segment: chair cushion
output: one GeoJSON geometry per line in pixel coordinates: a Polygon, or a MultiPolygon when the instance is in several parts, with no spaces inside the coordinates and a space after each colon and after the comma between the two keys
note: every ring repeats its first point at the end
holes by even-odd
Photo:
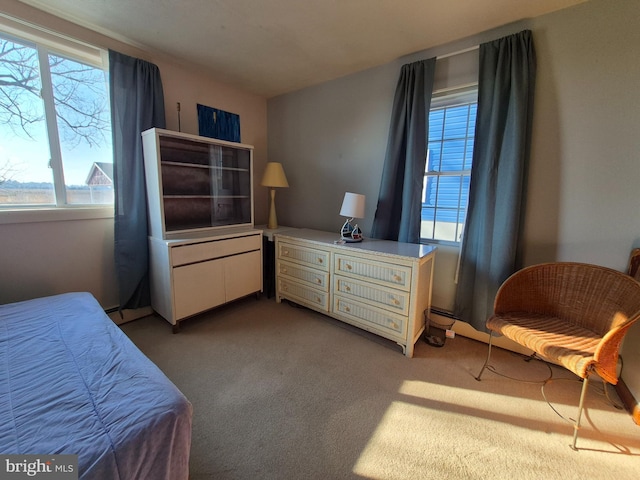
{"type": "Polygon", "coordinates": [[[596,348],[602,337],[587,329],[569,324],[564,320],[546,315],[526,312],[512,312],[493,316],[487,321],[487,328],[508,338],[530,349],[549,360],[558,363],[582,378],[586,377],[590,366],[595,363],[593,358],[596,348]]]}

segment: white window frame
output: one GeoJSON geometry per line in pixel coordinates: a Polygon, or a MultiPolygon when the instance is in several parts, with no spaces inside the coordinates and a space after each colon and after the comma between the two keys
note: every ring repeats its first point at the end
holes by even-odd
{"type": "Polygon", "coordinates": [[[49,54],[63,57],[95,67],[105,72],[105,80],[108,69],[108,52],[100,48],[0,12],[0,32],[5,37],[33,47],[38,52],[42,91],[49,147],[51,157],[50,164],[53,175],[53,181],[56,204],[38,205],[0,205],[0,225],[5,224],[109,218],[114,217],[114,205],[87,205],[66,203],[66,198],[62,158],[55,112],[55,108],[48,57],[49,54]]]}
{"type": "MultiPolygon", "coordinates": [[[[432,110],[453,107],[473,103],[477,103],[478,93],[478,84],[474,83],[458,87],[439,90],[433,93],[431,103],[429,114],[432,110]]],[[[423,243],[447,245],[459,247],[461,244],[461,240],[466,222],[466,216],[459,231],[457,226],[456,231],[458,240],[453,241],[435,238],[430,238],[422,237],[419,242],[423,243]]],[[[434,177],[453,176],[460,177],[471,174],[471,165],[468,170],[429,172],[425,170],[423,185],[424,190],[426,187],[428,177],[434,177]]],[[[458,215],[461,209],[459,206],[458,215]]],[[[466,210],[467,205],[463,206],[466,210]]],[[[427,144],[429,143],[427,138],[427,144]]]]}

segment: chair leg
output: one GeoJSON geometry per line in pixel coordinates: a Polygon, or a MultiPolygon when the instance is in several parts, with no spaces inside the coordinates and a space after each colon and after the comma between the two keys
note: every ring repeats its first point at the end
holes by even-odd
{"type": "Polygon", "coordinates": [[[582,413],[587,390],[588,390],[589,376],[587,375],[583,380],[583,384],[579,403],[578,412],[577,418],[574,424],[574,432],[573,441],[571,447],[573,450],[577,450],[576,445],[577,438],[578,436],[578,432],[580,428],[581,417],[582,413]]]}
{"type": "Polygon", "coordinates": [[[492,341],[493,336],[492,333],[494,332],[490,332],[490,334],[488,346],[488,351],[486,359],[479,373],[475,378],[479,382],[483,373],[489,362],[491,353],[492,341]]]}

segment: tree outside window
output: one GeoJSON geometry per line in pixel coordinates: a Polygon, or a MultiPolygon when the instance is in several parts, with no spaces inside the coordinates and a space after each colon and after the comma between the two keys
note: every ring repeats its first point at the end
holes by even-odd
{"type": "Polygon", "coordinates": [[[104,69],[70,57],[63,52],[53,51],[43,45],[0,33],[0,206],[62,206],[113,203],[112,168],[111,135],[108,88],[104,69]]]}

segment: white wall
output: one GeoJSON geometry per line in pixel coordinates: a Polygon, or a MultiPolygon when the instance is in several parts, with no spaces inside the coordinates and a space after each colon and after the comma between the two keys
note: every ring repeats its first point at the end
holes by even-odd
{"type": "MultiPolygon", "coordinates": [[[[538,58],[538,68],[525,237],[525,263],[531,264],[547,261],[585,261],[624,271],[631,248],[640,245],[640,210],[637,199],[640,182],[640,63],[636,60],[640,46],[640,32],[637,23],[640,6],[638,0],[592,0],[583,4],[533,19],[516,23],[450,44],[408,56],[382,66],[269,100],[268,109],[269,157],[283,162],[291,187],[279,193],[278,213],[281,224],[337,231],[343,221],[338,214],[342,197],[346,190],[367,194],[367,218],[360,222],[366,236],[370,229],[374,215],[386,145],[389,119],[397,79],[401,64],[454,52],[528,28],[532,30],[538,58]]],[[[433,302],[436,307],[451,308],[454,290],[455,251],[440,249],[437,255],[433,302]]],[[[636,325],[628,338],[624,348],[625,364],[623,376],[636,398],[640,398],[640,325],[636,325]]]]}
{"type": "MultiPolygon", "coordinates": [[[[113,253],[113,218],[103,219],[60,221],[41,221],[37,219],[23,223],[12,223],[5,214],[0,223],[0,304],[74,290],[83,290],[92,292],[105,309],[117,306],[118,300],[113,253]]],[[[256,223],[267,223],[267,193],[265,188],[258,186],[267,158],[266,99],[217,82],[205,73],[157,52],[145,52],[27,6],[15,0],[3,0],[1,10],[7,13],[103,48],[108,48],[155,63],[160,68],[165,96],[167,129],[178,130],[177,102],[181,103],[181,131],[194,134],[198,134],[196,107],[198,103],[237,113],[240,117],[242,142],[254,145],[254,174],[256,223]]]]}

